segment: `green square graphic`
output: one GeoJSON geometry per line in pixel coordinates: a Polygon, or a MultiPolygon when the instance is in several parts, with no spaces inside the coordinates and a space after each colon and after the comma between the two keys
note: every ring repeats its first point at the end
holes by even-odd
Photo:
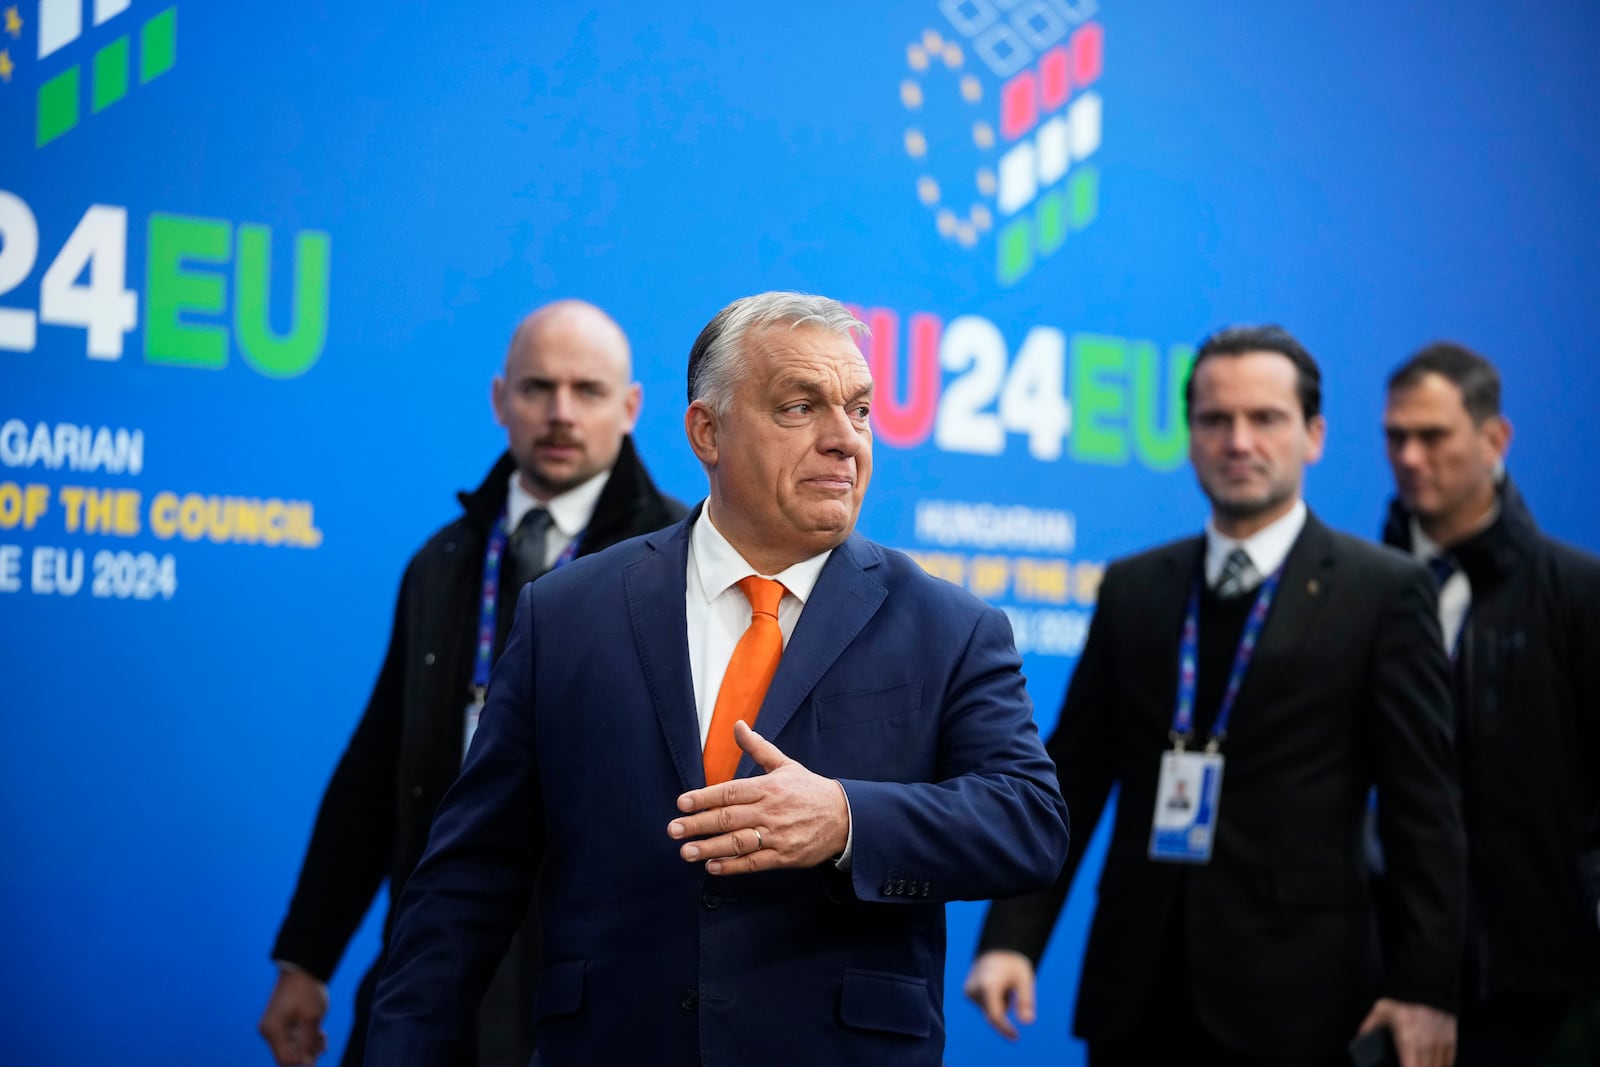
{"type": "Polygon", "coordinates": [[[1067,234],[1066,213],[1063,192],[1058,188],[1041,198],[1037,211],[1037,244],[1040,255],[1049,256],[1060,247],[1067,234]]]}
{"type": "Polygon", "coordinates": [[[140,84],[146,84],[170,70],[176,63],[176,7],[170,7],[146,22],[141,29],[140,52],[140,84]]]}
{"type": "Polygon", "coordinates": [[[98,113],[123,98],[128,91],[130,67],[128,38],[124,36],[101,48],[94,57],[92,80],[92,96],[91,109],[93,113],[98,113]]]}
{"type": "Polygon", "coordinates": [[[80,69],[76,64],[39,86],[37,97],[37,122],[36,147],[42,146],[74,128],[78,122],[80,77],[80,69]]]}
{"type": "Polygon", "coordinates": [[[1076,172],[1069,183],[1069,194],[1071,202],[1071,225],[1074,230],[1082,230],[1095,220],[1098,212],[1098,170],[1091,167],[1082,169],[1076,172]]]}
{"type": "Polygon", "coordinates": [[[1032,268],[1031,221],[1025,216],[1014,220],[1001,231],[998,241],[999,262],[998,267],[999,281],[1003,284],[1010,284],[1018,280],[1032,268]]]}

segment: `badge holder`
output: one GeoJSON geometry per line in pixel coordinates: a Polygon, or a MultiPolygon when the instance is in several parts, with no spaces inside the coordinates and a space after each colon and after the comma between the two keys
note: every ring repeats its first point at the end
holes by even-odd
{"type": "Polygon", "coordinates": [[[1212,738],[1204,751],[1187,751],[1181,737],[1176,737],[1173,749],[1162,754],[1149,848],[1150,859],[1160,862],[1206,864],[1211,856],[1220,802],[1220,791],[1224,762],[1223,756],[1217,751],[1218,739],[1212,738]]]}

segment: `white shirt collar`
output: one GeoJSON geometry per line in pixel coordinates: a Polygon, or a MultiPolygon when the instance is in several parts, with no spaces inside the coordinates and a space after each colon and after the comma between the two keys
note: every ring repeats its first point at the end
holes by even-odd
{"type": "Polygon", "coordinates": [[[510,476],[507,503],[507,530],[515,530],[528,512],[541,506],[548,510],[553,524],[568,541],[575,539],[587,526],[611,472],[607,469],[575,487],[542,503],[522,486],[517,470],[513,470],[510,476]]]}
{"type": "Polygon", "coordinates": [[[1212,519],[1208,517],[1205,528],[1206,540],[1205,571],[1208,586],[1215,585],[1221,575],[1228,556],[1237,548],[1242,548],[1249,557],[1257,573],[1264,578],[1278,569],[1283,563],[1306,522],[1308,510],[1303,500],[1297,500],[1289,512],[1247,538],[1238,540],[1223,535],[1216,528],[1212,519]]]}
{"type": "Polygon", "coordinates": [[[829,550],[799,562],[774,575],[760,575],[716,528],[711,518],[708,504],[691,530],[694,564],[697,570],[702,590],[708,603],[715,599],[743,578],[754,574],[782,582],[787,595],[793,595],[804,605],[812,591],[823,567],[833,550],[829,550]]]}

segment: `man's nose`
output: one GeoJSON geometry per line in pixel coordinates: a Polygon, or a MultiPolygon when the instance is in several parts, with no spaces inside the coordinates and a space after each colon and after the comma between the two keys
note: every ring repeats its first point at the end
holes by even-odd
{"type": "Polygon", "coordinates": [[[1397,447],[1391,446],[1391,454],[1396,465],[1404,469],[1411,470],[1419,469],[1423,464],[1425,457],[1425,453],[1419,438],[1412,436],[1408,436],[1402,439],[1397,447]]]}
{"type": "Polygon", "coordinates": [[[862,437],[847,411],[841,407],[830,407],[825,409],[819,431],[817,446],[821,451],[835,453],[848,457],[854,456],[863,446],[862,437]]]}
{"type": "Polygon", "coordinates": [[[1228,444],[1231,451],[1238,452],[1246,452],[1252,450],[1254,439],[1254,433],[1247,418],[1240,417],[1233,420],[1228,430],[1228,444]]]}
{"type": "Polygon", "coordinates": [[[574,406],[574,397],[571,388],[560,386],[551,391],[548,412],[549,420],[557,422],[571,422],[573,418],[574,406]]]}

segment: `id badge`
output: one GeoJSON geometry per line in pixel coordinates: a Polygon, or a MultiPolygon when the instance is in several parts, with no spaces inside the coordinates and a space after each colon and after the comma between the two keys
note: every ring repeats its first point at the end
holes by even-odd
{"type": "Polygon", "coordinates": [[[462,749],[462,758],[464,762],[479,723],[484,704],[483,700],[474,700],[466,709],[464,723],[464,733],[462,749]]]}
{"type": "Polygon", "coordinates": [[[1210,860],[1220,798],[1223,758],[1218,752],[1166,751],[1162,756],[1149,850],[1150,859],[1161,862],[1204,864],[1210,860]]]}

